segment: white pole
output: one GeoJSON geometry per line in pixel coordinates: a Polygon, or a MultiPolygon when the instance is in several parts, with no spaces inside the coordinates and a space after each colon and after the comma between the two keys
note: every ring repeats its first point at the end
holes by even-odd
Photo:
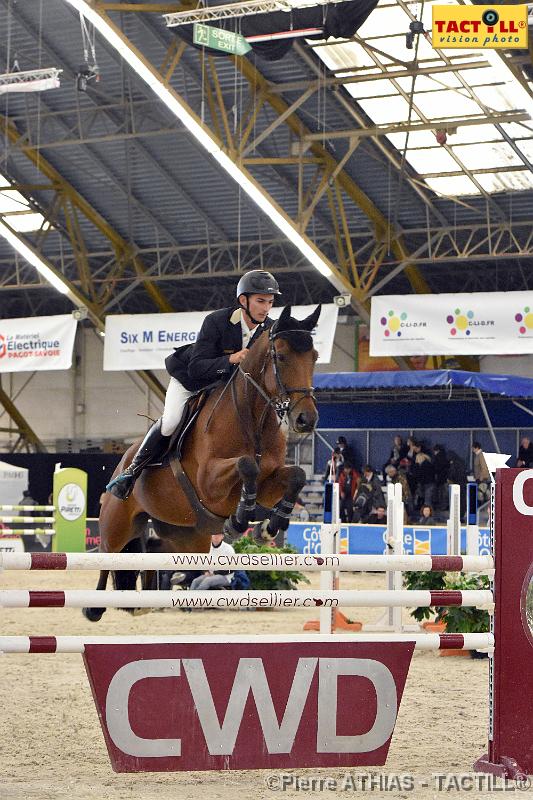
{"type": "Polygon", "coordinates": [[[447,521],[447,553],[450,555],[461,555],[461,534],[460,511],[460,486],[453,484],[449,488],[449,517],[447,521]]]}

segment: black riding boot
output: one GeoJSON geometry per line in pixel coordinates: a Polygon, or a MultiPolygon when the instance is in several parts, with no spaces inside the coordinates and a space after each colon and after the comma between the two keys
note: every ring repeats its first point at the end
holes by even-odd
{"type": "Polygon", "coordinates": [[[130,465],[119,475],[115,478],[106,486],[106,490],[121,500],[126,500],[130,495],[133,489],[135,482],[145,467],[163,457],[169,445],[170,436],[165,436],[161,434],[161,420],[158,420],[149,430],[139,448],[130,465]]]}

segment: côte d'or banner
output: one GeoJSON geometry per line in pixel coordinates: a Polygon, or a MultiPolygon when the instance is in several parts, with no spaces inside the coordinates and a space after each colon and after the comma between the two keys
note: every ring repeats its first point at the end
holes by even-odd
{"type": "Polygon", "coordinates": [[[370,356],[456,355],[521,354],[533,354],[533,292],[493,292],[481,293],[380,296],[372,297],[370,333],[370,356]]]}

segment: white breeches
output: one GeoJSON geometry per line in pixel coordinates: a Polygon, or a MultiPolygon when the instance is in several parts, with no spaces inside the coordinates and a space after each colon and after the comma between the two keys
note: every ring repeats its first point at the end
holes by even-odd
{"type": "Polygon", "coordinates": [[[165,436],[169,436],[173,433],[179,422],[182,416],[187,399],[194,393],[184,388],[179,381],[171,376],[166,394],[164,408],[161,425],[161,434],[165,436]]]}

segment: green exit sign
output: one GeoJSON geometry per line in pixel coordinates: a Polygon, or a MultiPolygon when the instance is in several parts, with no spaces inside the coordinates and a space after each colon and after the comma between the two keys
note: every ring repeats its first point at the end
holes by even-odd
{"type": "Polygon", "coordinates": [[[251,50],[251,46],[242,35],[233,32],[199,23],[195,23],[193,27],[193,40],[195,44],[208,47],[238,56],[244,55],[251,50]]]}

